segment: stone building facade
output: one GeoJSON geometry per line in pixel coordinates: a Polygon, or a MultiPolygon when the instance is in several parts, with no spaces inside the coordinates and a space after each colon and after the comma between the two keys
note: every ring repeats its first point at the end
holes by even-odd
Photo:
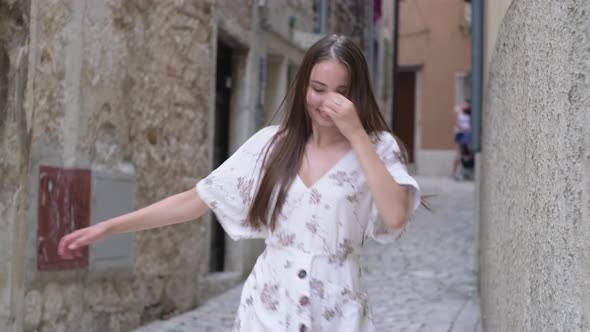
{"type": "MultiPolygon", "coordinates": [[[[236,284],[248,273],[263,245],[261,241],[232,242],[224,235],[210,215],[199,220],[165,228],[118,236],[92,247],[85,256],[73,262],[62,262],[55,254],[55,244],[64,232],[142,207],[192,186],[270,119],[270,114],[278,107],[307,46],[322,36],[314,27],[321,1],[188,0],[170,1],[118,0],[68,0],[62,1],[0,0],[0,165],[2,184],[0,191],[0,258],[4,263],[0,269],[0,323],[9,331],[128,331],[142,323],[194,308],[211,296],[236,284]]],[[[359,16],[353,11],[365,2],[351,0],[338,3],[338,13],[349,20],[344,25],[333,11],[329,32],[345,32],[361,42],[366,38],[365,14],[359,16]]],[[[330,8],[338,2],[324,0],[330,8]]]]}

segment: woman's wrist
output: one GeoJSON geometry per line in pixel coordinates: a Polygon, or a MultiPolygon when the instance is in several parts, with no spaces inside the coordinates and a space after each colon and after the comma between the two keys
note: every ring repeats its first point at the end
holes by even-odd
{"type": "Polygon", "coordinates": [[[106,220],[97,224],[96,226],[101,227],[104,234],[107,235],[111,235],[115,233],[116,232],[115,228],[116,224],[114,223],[114,219],[110,219],[106,220]]]}
{"type": "Polygon", "coordinates": [[[361,128],[361,129],[357,131],[357,132],[350,136],[349,141],[353,150],[358,151],[359,151],[365,148],[369,145],[371,145],[371,142],[369,137],[365,130],[361,128]]]}

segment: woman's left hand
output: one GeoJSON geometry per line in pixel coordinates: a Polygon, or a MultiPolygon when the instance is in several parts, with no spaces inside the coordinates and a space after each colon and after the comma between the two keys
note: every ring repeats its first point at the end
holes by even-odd
{"type": "Polygon", "coordinates": [[[350,141],[359,134],[364,133],[364,129],[359,118],[354,104],[341,94],[334,92],[330,92],[330,93],[320,110],[326,113],[332,120],[341,133],[350,141]]]}

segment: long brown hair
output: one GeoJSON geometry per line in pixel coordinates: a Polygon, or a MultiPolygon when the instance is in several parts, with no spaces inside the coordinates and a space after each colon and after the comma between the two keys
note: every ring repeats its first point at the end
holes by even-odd
{"type": "MultiPolygon", "coordinates": [[[[390,131],[380,111],[372,90],[367,64],[360,48],[348,38],[340,35],[330,35],[323,38],[310,47],[305,54],[295,78],[283,102],[286,106],[287,114],[264,154],[262,170],[263,174],[248,214],[248,224],[257,229],[267,224],[273,231],[286,198],[288,190],[296,176],[302,161],[305,145],[312,133],[311,119],[306,109],[306,97],[312,68],[319,62],[329,59],[336,59],[348,68],[350,83],[347,96],[355,105],[360,121],[368,134],[384,131],[390,131]]],[[[401,150],[405,151],[401,144],[398,140],[401,150]]],[[[405,153],[403,158],[405,163],[405,153]]]]}

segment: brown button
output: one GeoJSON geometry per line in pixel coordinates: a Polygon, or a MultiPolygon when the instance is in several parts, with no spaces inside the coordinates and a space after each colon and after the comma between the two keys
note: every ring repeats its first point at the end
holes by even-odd
{"type": "Polygon", "coordinates": [[[302,324],[300,326],[300,332],[306,332],[307,330],[307,329],[306,325],[302,324]]]}
{"type": "Polygon", "coordinates": [[[309,298],[306,296],[302,296],[299,301],[301,305],[305,306],[305,305],[309,304],[309,298]]]}
{"type": "Polygon", "coordinates": [[[304,270],[300,270],[298,273],[298,277],[301,279],[303,279],[307,276],[307,272],[304,270]]]}

